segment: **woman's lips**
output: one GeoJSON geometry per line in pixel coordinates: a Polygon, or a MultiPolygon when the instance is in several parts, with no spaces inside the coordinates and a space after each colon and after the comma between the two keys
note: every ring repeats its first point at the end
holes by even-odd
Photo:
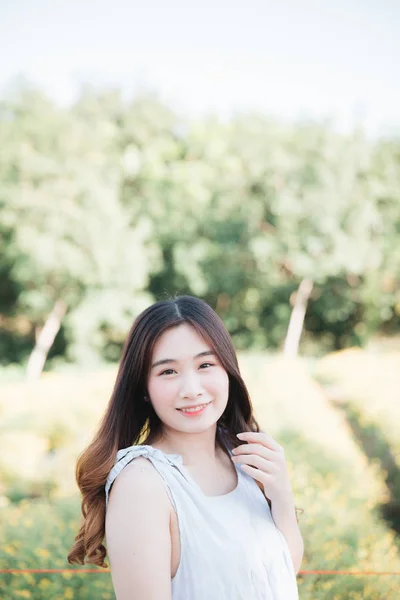
{"type": "Polygon", "coordinates": [[[183,415],[188,416],[195,416],[199,415],[203,413],[210,403],[207,403],[206,405],[199,409],[195,411],[194,410],[188,411],[180,409],[176,409],[179,410],[183,415]]]}

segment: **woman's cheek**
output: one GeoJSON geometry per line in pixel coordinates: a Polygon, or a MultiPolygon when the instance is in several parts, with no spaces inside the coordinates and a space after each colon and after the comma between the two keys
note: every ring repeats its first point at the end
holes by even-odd
{"type": "Polygon", "coordinates": [[[159,379],[154,379],[154,380],[150,382],[149,389],[150,397],[151,397],[153,401],[160,397],[163,387],[165,387],[162,383],[161,378],[159,379]]]}
{"type": "Polygon", "coordinates": [[[159,398],[161,399],[172,394],[176,391],[177,387],[177,383],[171,378],[166,377],[164,378],[160,377],[160,379],[154,382],[152,389],[152,393],[155,398],[159,398]]]}
{"type": "Polygon", "coordinates": [[[220,375],[216,380],[216,384],[221,390],[221,388],[224,389],[229,387],[229,378],[226,372],[224,371],[223,371],[218,375],[220,375]]]}

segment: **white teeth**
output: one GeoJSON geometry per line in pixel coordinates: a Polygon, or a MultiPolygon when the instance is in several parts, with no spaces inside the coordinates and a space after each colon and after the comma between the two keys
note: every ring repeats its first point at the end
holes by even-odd
{"type": "Polygon", "coordinates": [[[198,407],[185,409],[178,409],[181,410],[183,412],[198,412],[198,411],[206,406],[207,406],[208,402],[207,404],[199,405],[198,407]]]}

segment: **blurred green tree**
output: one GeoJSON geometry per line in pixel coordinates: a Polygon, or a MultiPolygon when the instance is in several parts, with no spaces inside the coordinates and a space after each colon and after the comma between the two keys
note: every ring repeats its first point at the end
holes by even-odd
{"type": "Polygon", "coordinates": [[[102,331],[108,328],[123,335],[134,314],[148,304],[149,296],[145,291],[148,274],[148,260],[153,254],[151,246],[145,247],[152,224],[142,217],[132,227],[119,196],[121,168],[118,147],[118,94],[98,95],[86,90],[71,112],[57,108],[37,90],[27,88],[3,103],[1,126],[8,138],[1,166],[8,192],[3,212],[4,221],[13,233],[12,251],[18,258],[13,265],[13,277],[19,287],[16,309],[25,315],[36,334],[36,345],[28,363],[28,377],[38,377],[66,312],[65,326],[69,343],[68,356],[75,360],[89,360],[102,351],[104,342],[102,331]]]}
{"type": "Polygon", "coordinates": [[[64,341],[57,351],[72,360],[94,360],[98,355],[116,361],[132,318],[151,301],[178,292],[201,296],[219,311],[239,348],[282,347],[287,354],[297,353],[304,324],[306,340],[317,339],[325,349],[363,343],[379,328],[398,331],[400,310],[398,237],[400,232],[399,147],[395,140],[369,140],[358,130],[346,136],[334,132],[327,123],[284,124],[255,114],[239,115],[225,123],[212,116],[191,122],[185,121],[152,95],[139,95],[132,100],[123,100],[118,90],[97,90],[86,86],[74,106],[61,109],[34,88],[25,86],[4,98],[0,106],[0,134],[2,142],[0,207],[4,254],[1,265],[2,280],[3,328],[8,330],[16,348],[12,356],[23,356],[16,341],[20,335],[29,344],[37,342],[29,367],[37,374],[54,340],[64,341]]]}

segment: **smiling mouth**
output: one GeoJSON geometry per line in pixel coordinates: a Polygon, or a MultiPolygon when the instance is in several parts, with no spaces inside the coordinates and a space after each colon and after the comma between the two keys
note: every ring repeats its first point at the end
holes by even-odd
{"type": "Polygon", "coordinates": [[[180,408],[176,409],[178,410],[185,413],[196,413],[202,411],[211,402],[207,403],[206,403],[192,407],[188,407],[180,408]]]}

